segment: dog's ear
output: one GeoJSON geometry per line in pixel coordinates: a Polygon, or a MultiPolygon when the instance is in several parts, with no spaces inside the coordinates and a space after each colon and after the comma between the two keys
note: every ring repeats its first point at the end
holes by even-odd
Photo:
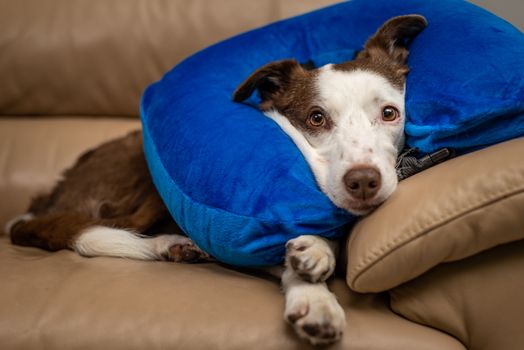
{"type": "Polygon", "coordinates": [[[423,16],[414,14],[395,17],[390,19],[383,24],[372,37],[369,38],[364,47],[364,50],[357,55],[357,59],[367,59],[388,60],[398,67],[399,73],[407,74],[408,69],[405,65],[407,60],[408,54],[407,46],[411,40],[427,26],[427,21],[423,16]]]}
{"type": "Polygon", "coordinates": [[[245,100],[250,97],[255,90],[258,90],[262,103],[270,101],[278,94],[286,89],[289,85],[293,75],[303,72],[304,70],[296,60],[283,60],[270,63],[258,69],[254,72],[243,82],[238,86],[233,95],[233,100],[236,102],[240,102],[245,100]]]}

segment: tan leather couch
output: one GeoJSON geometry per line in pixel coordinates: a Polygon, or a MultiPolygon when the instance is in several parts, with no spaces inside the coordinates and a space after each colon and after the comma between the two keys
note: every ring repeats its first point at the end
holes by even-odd
{"type": "MultiPolygon", "coordinates": [[[[445,163],[402,182],[394,196],[378,210],[356,226],[347,245],[347,272],[329,282],[347,313],[347,328],[342,341],[331,348],[357,350],[440,350],[447,349],[503,350],[524,349],[524,240],[524,152],[524,139],[501,144],[445,163]]],[[[82,151],[140,126],[137,118],[139,97],[144,88],[187,55],[218,40],[281,18],[335,2],[331,0],[219,0],[0,0],[0,6],[0,223],[24,211],[32,195],[48,188],[82,151]]],[[[111,258],[82,258],[66,250],[53,254],[36,249],[12,246],[5,237],[0,237],[0,349],[308,349],[282,320],[283,300],[276,280],[214,264],[186,265],[161,262],[142,262],[111,258]]]]}

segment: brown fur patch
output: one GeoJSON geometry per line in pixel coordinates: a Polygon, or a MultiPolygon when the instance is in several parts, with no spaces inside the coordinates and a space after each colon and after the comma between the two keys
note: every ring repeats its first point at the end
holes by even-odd
{"type": "Polygon", "coordinates": [[[356,59],[356,60],[333,65],[333,69],[337,70],[346,71],[362,70],[375,72],[387,79],[394,87],[402,91],[405,83],[405,75],[408,71],[403,69],[404,66],[393,64],[389,59],[356,59]]]}
{"type": "Polygon", "coordinates": [[[354,61],[347,62],[333,66],[335,69],[346,70],[353,70],[357,69],[373,71],[383,76],[389,80],[393,86],[401,90],[403,89],[405,82],[405,77],[409,70],[407,63],[408,53],[407,44],[411,40],[428,24],[424,17],[417,15],[407,15],[395,17],[387,21],[379,28],[375,34],[368,39],[364,47],[364,50],[359,53],[354,61]]]}
{"type": "Polygon", "coordinates": [[[328,130],[333,126],[332,122],[327,114],[325,114],[325,123],[321,128],[312,126],[306,122],[313,111],[317,109],[318,93],[315,83],[315,79],[318,74],[318,70],[305,70],[297,61],[291,60],[285,60],[266,65],[256,71],[241,84],[234,94],[234,101],[241,101],[251,95],[256,88],[262,101],[259,107],[262,111],[276,110],[281,114],[287,117],[292,124],[297,128],[312,133],[317,133],[323,130],[328,130]]]}
{"type": "MultiPolygon", "coordinates": [[[[237,103],[246,99],[257,89],[262,101],[259,107],[263,111],[274,109],[287,118],[298,129],[312,133],[317,133],[323,130],[328,130],[333,127],[333,121],[326,115],[326,123],[321,129],[308,125],[307,120],[318,99],[318,91],[316,91],[315,81],[318,71],[314,69],[306,70],[297,62],[293,60],[284,60],[268,64],[258,69],[241,84],[234,93],[233,98],[237,103]]],[[[400,90],[404,89],[405,77],[409,70],[406,64],[408,54],[407,43],[421,31],[427,24],[424,17],[417,15],[407,15],[393,18],[384,23],[366,43],[363,51],[358,54],[355,60],[333,65],[334,69],[350,71],[358,69],[372,71],[386,78],[392,85],[400,90]]]]}
{"type": "Polygon", "coordinates": [[[18,223],[13,227],[11,234],[11,241],[15,244],[25,246],[32,246],[37,247],[51,251],[55,251],[72,247],[73,239],[79,232],[94,224],[92,218],[81,213],[68,212],[70,213],[58,213],[41,215],[31,220],[18,223]]]}
{"type": "Polygon", "coordinates": [[[63,173],[63,180],[59,181],[50,193],[38,196],[32,202],[28,210],[35,218],[29,221],[17,224],[10,233],[14,244],[35,246],[50,250],[70,248],[73,239],[80,231],[94,225],[101,225],[132,230],[139,233],[147,233],[153,228],[160,230],[164,224],[171,225],[171,233],[180,233],[181,231],[171,218],[152,182],[143,152],[141,131],[135,131],[126,136],[106,143],[81,155],[75,165],[63,173]]]}

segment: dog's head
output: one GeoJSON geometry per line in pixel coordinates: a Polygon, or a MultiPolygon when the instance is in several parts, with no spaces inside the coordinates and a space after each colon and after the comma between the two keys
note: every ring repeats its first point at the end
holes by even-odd
{"type": "Polygon", "coordinates": [[[271,118],[292,138],[307,160],[321,189],[335,205],[355,214],[365,214],[387,199],[394,190],[398,182],[395,167],[396,159],[403,145],[405,78],[409,70],[406,64],[408,54],[407,43],[427,25],[425,18],[418,15],[408,15],[393,18],[383,24],[367,42],[355,59],[341,64],[329,64],[313,70],[307,70],[294,60],[285,60],[271,63],[258,69],[239,86],[234,94],[233,99],[238,102],[245,100],[257,89],[261,99],[260,109],[271,118]]]}

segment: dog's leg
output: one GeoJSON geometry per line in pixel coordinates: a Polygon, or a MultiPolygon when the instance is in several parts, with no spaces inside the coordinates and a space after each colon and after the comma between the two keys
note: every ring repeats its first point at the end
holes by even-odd
{"type": "Polygon", "coordinates": [[[56,214],[48,214],[40,216],[34,216],[30,212],[11,220],[5,227],[6,234],[9,235],[13,244],[24,246],[32,246],[51,251],[72,248],[73,238],[82,230],[93,224],[92,218],[80,213],[56,214]]]}
{"type": "MultiPolygon", "coordinates": [[[[144,233],[158,222],[163,221],[167,218],[171,217],[166,207],[163,203],[158,193],[152,190],[141,202],[139,206],[135,209],[127,208],[125,213],[113,214],[114,210],[116,212],[120,209],[118,205],[114,207],[108,203],[104,203],[103,209],[100,209],[96,216],[100,218],[98,221],[102,226],[125,228],[131,229],[139,233],[144,233]]],[[[176,226],[176,233],[181,233],[180,229],[176,226]]]]}
{"type": "Polygon", "coordinates": [[[127,258],[141,260],[173,260],[177,262],[190,262],[209,259],[206,253],[200,250],[188,237],[177,234],[164,234],[152,237],[148,237],[137,234],[129,230],[114,228],[103,226],[91,226],[81,232],[74,240],[71,248],[81,255],[90,257],[99,256],[106,256],[127,258]]]}
{"type": "Polygon", "coordinates": [[[345,313],[337,301],[335,295],[329,291],[325,281],[334,271],[335,263],[335,245],[322,238],[314,236],[301,236],[288,242],[287,247],[285,270],[282,275],[282,286],[285,293],[285,311],[284,316],[287,322],[294,328],[298,335],[313,344],[327,344],[339,340],[345,326],[345,313]]]}
{"type": "MultiPolygon", "coordinates": [[[[64,249],[71,249],[84,256],[106,256],[119,257],[142,260],[173,260],[177,262],[191,262],[205,260],[210,260],[209,255],[199,249],[188,237],[178,234],[166,234],[150,237],[139,235],[130,229],[123,229],[100,225],[100,221],[95,220],[85,214],[77,213],[64,213],[60,214],[50,214],[34,217],[30,213],[11,221],[6,227],[6,233],[10,236],[13,243],[18,245],[38,247],[46,250],[53,251],[64,249]]],[[[103,220],[104,224],[109,224],[110,220],[103,220]]]]}
{"type": "Polygon", "coordinates": [[[286,243],[286,264],[292,267],[295,272],[304,280],[312,283],[323,282],[332,275],[335,269],[336,261],[336,256],[338,253],[338,246],[337,242],[328,240],[319,236],[303,235],[291,240],[286,243]]]}
{"type": "Polygon", "coordinates": [[[157,223],[171,217],[157,192],[152,192],[145,199],[137,210],[131,214],[118,217],[103,219],[99,221],[99,225],[91,227],[78,236],[75,242],[74,250],[85,256],[115,256],[134,259],[147,260],[161,260],[165,259],[177,262],[191,262],[212,261],[215,260],[195,245],[191,239],[184,235],[179,227],[173,220],[169,218],[168,230],[162,232],[172,232],[168,234],[156,235],[152,237],[140,235],[148,230],[157,223]],[[117,229],[113,227],[125,228],[127,229],[117,229]]]}

